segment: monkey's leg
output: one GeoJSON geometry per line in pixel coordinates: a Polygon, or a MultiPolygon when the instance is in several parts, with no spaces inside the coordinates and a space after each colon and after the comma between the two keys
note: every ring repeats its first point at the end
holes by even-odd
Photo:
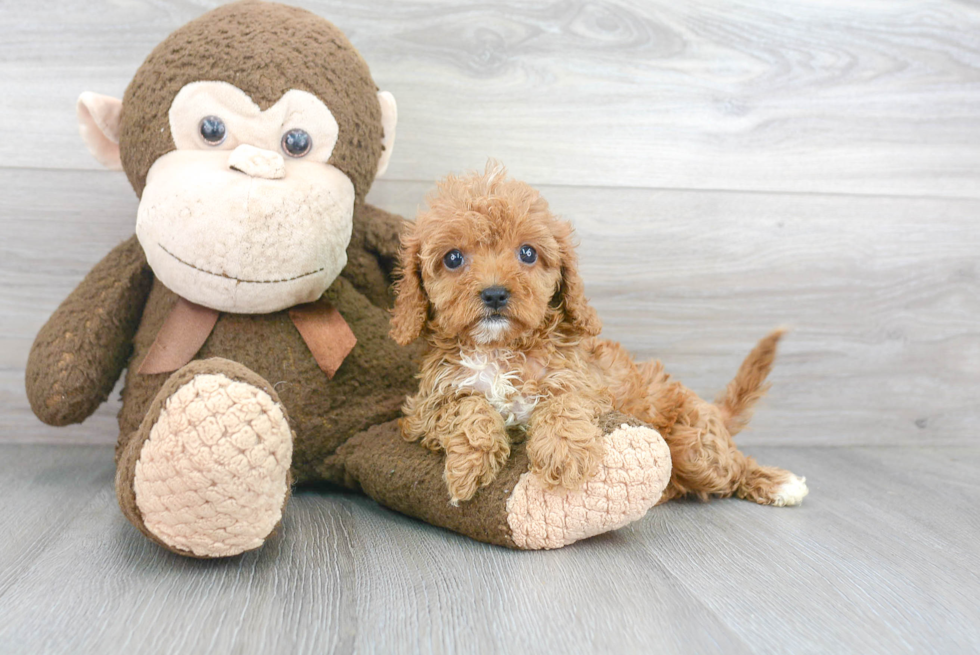
{"type": "Polygon", "coordinates": [[[554,549],[591,536],[614,530],[642,517],[660,498],[670,476],[670,451],[657,432],[624,415],[613,412],[601,421],[606,450],[597,475],[576,492],[548,488],[528,470],[529,463],[523,444],[514,446],[510,457],[492,483],[479,489],[471,500],[452,507],[443,477],[444,457],[403,439],[394,421],[370,429],[355,436],[338,451],[335,464],[344,468],[347,483],[392,509],[481,541],[518,549],[554,549]]]}
{"type": "Polygon", "coordinates": [[[260,547],[279,523],[291,488],[290,469],[294,436],[279,398],[269,383],[248,368],[228,360],[217,358],[195,361],[174,373],[159,391],[137,431],[131,434],[117,465],[116,488],[120,507],[129,520],[152,540],[179,554],[202,558],[227,557],[260,547]]]}

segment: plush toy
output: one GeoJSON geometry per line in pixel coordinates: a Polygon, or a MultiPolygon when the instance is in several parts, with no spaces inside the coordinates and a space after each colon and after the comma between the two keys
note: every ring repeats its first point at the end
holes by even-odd
{"type": "Polygon", "coordinates": [[[169,35],[138,69],[122,100],[84,93],[77,104],[81,134],[95,157],[108,168],[124,170],[140,200],[134,235],[99,262],[41,329],[30,353],[25,383],[33,410],[46,423],[62,425],[83,421],[106,399],[125,369],[115,487],[123,514],[148,537],[173,552],[196,557],[227,557],[261,546],[278,526],[293,484],[325,481],[361,490],[389,507],[483,541],[518,548],[551,548],[615,528],[642,516],[660,497],[669,476],[669,454],[657,433],[620,414],[603,417],[607,451],[595,478],[574,495],[550,488],[528,473],[528,459],[519,446],[496,479],[460,507],[451,506],[443,484],[443,458],[401,438],[395,419],[406,395],[416,387],[412,348],[400,348],[387,337],[391,276],[403,220],[363,202],[374,179],[389,164],[395,131],[396,109],[392,95],[378,91],[363,60],[336,26],[306,11],[271,3],[243,2],[217,8],[169,35]]]}

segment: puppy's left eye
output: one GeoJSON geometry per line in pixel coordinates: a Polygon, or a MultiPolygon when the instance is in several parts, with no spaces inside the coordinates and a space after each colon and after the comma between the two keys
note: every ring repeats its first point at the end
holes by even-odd
{"type": "Polygon", "coordinates": [[[453,249],[444,256],[443,261],[447,269],[458,269],[463,263],[464,258],[462,253],[457,249],[453,249]]]}
{"type": "Polygon", "coordinates": [[[526,264],[531,264],[535,263],[537,256],[536,250],[532,246],[525,244],[520,247],[519,252],[519,259],[526,264]]]}

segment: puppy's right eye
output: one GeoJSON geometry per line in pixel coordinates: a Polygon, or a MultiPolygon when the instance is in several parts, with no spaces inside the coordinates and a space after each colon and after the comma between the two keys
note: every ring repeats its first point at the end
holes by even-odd
{"type": "Polygon", "coordinates": [[[537,252],[533,247],[527,244],[523,244],[519,250],[519,259],[526,264],[531,265],[535,263],[537,259],[537,252]]]}
{"type": "Polygon", "coordinates": [[[457,249],[453,249],[444,256],[443,260],[447,269],[457,269],[463,264],[463,253],[457,249]]]}

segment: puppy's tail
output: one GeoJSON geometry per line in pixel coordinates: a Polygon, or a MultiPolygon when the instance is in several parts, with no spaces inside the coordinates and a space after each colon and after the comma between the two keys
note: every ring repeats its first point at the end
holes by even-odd
{"type": "Polygon", "coordinates": [[[742,363],[735,377],[727,386],[726,390],[716,399],[715,404],[721,410],[726,428],[733,436],[742,430],[751,418],[754,406],[759,399],[763,397],[770,387],[765,381],[773,366],[777,345],[780,339],[787,331],[783,328],[779,328],[768,335],[759,342],[742,363]]]}

